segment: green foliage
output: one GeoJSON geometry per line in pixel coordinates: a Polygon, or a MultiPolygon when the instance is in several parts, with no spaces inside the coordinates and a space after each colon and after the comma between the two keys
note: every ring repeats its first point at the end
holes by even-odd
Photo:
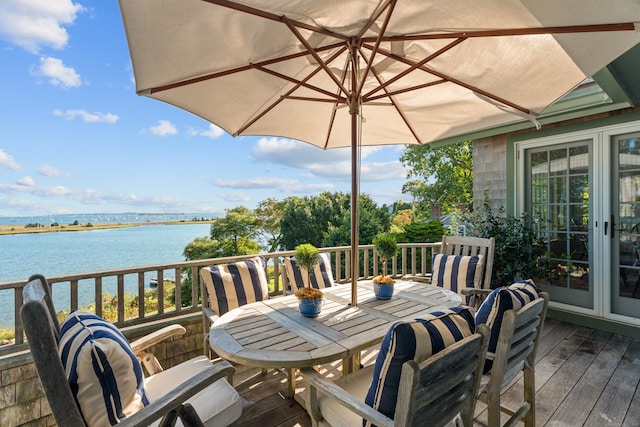
{"type": "Polygon", "coordinates": [[[210,236],[212,240],[218,242],[217,248],[218,256],[232,256],[259,253],[260,249],[259,244],[253,240],[258,235],[258,224],[254,212],[243,206],[239,206],[232,209],[227,209],[225,216],[217,219],[213,222],[210,232],[210,236]]]}
{"type": "Polygon", "coordinates": [[[530,220],[525,213],[518,217],[511,215],[506,215],[504,207],[500,207],[496,214],[491,208],[487,201],[467,218],[471,225],[470,235],[486,238],[495,237],[494,261],[492,275],[492,281],[499,286],[509,285],[518,280],[531,278],[538,273],[537,264],[543,245],[530,224],[530,220]]]}
{"type": "Polygon", "coordinates": [[[441,241],[443,235],[447,234],[445,229],[441,222],[431,220],[433,221],[424,221],[414,222],[405,225],[404,232],[400,235],[400,239],[402,242],[411,243],[437,242],[441,241]]]}
{"type": "Polygon", "coordinates": [[[386,276],[387,270],[387,262],[392,259],[397,255],[398,251],[398,247],[396,239],[394,235],[390,233],[383,233],[378,235],[373,239],[373,243],[377,252],[382,260],[382,277],[386,276]]]}
{"type": "MultiPolygon", "coordinates": [[[[350,194],[325,192],[315,197],[290,197],[286,199],[281,225],[282,237],[282,247],[289,250],[300,244],[307,242],[317,246],[340,246],[350,244],[351,228],[350,223],[350,194]]],[[[379,207],[368,195],[364,194],[359,196],[359,210],[360,214],[359,231],[359,244],[369,244],[376,235],[389,229],[390,223],[390,215],[386,207],[379,207]]]]}
{"type": "Polygon", "coordinates": [[[382,260],[383,264],[386,264],[386,262],[396,256],[398,252],[398,247],[396,239],[394,235],[390,233],[382,233],[377,236],[373,239],[373,243],[375,248],[382,260]]]}
{"type": "Polygon", "coordinates": [[[280,225],[283,216],[285,201],[278,201],[272,198],[268,198],[258,203],[257,207],[254,211],[258,233],[267,244],[264,248],[267,252],[275,252],[280,245],[282,238],[282,231],[280,225]]]}
{"type": "Polygon", "coordinates": [[[431,207],[435,204],[439,204],[443,214],[453,211],[457,205],[464,204],[468,209],[472,206],[473,183],[473,168],[472,145],[469,140],[461,143],[437,147],[428,144],[408,146],[399,159],[408,170],[410,180],[403,187],[403,193],[410,193],[419,203],[418,208],[424,218],[431,218],[431,207]]]}
{"type": "MultiPolygon", "coordinates": [[[[293,256],[295,257],[296,263],[306,272],[308,280],[313,270],[315,265],[319,263],[320,254],[317,248],[311,244],[306,243],[296,246],[293,256]]],[[[308,284],[310,288],[310,282],[311,281],[307,280],[308,284]]]]}
{"type": "Polygon", "coordinates": [[[294,255],[297,264],[308,272],[312,271],[315,265],[319,263],[319,257],[320,255],[318,249],[314,246],[308,243],[296,246],[294,253],[294,255]]]}

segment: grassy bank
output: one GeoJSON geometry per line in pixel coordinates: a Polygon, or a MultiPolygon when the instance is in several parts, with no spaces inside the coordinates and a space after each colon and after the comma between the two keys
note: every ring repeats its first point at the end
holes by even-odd
{"type": "Polygon", "coordinates": [[[85,231],[103,229],[123,228],[130,227],[157,225],[163,224],[167,225],[190,224],[212,223],[214,220],[201,220],[197,221],[176,221],[154,222],[126,223],[90,224],[64,224],[47,226],[33,227],[28,227],[24,225],[0,225],[0,235],[37,233],[58,232],[85,231]]]}

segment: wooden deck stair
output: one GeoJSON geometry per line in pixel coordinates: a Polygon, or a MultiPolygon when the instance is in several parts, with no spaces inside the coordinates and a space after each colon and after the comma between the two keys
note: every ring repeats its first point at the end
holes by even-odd
{"type": "MultiPolygon", "coordinates": [[[[537,426],[585,426],[589,427],[608,426],[640,427],[640,340],[548,319],[538,349],[536,370],[537,426]]],[[[311,423],[306,411],[295,400],[286,398],[286,381],[281,375],[271,370],[266,374],[254,369],[239,373],[234,380],[238,390],[245,398],[256,401],[256,415],[242,426],[277,427],[309,427],[311,423]]],[[[486,413],[484,404],[479,402],[476,409],[475,427],[486,426],[486,413]]],[[[512,386],[503,394],[505,402],[514,401],[522,387],[512,386]]],[[[327,375],[339,375],[340,363],[335,363],[321,367],[327,375]]],[[[365,365],[372,363],[375,359],[375,352],[366,352],[362,358],[365,365]]],[[[297,378],[297,389],[303,390],[303,380],[297,378]]]]}

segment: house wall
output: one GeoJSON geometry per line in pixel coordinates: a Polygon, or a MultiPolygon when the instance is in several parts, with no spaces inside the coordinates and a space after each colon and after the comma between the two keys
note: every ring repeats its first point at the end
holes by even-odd
{"type": "Polygon", "coordinates": [[[486,197],[492,208],[498,208],[506,205],[507,197],[507,188],[506,135],[495,136],[479,139],[473,141],[473,173],[474,177],[473,188],[473,204],[474,208],[481,205],[484,201],[486,197]]]}
{"type": "MultiPolygon", "coordinates": [[[[56,425],[29,352],[25,351],[20,354],[13,354],[4,358],[0,358],[0,426],[14,426],[47,427],[56,425]]],[[[179,323],[186,328],[186,332],[184,336],[163,342],[150,348],[165,369],[197,356],[203,354],[203,339],[202,314],[194,314],[180,319],[179,323]]],[[[146,325],[137,328],[133,327],[123,331],[128,340],[132,341],[145,335],[152,326],[156,329],[167,324],[146,325]]]]}

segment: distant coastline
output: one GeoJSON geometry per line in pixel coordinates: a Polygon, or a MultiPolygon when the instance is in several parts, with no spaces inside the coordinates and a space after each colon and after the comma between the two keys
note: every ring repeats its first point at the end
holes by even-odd
{"type": "Polygon", "coordinates": [[[95,224],[91,223],[85,224],[73,224],[49,225],[37,227],[27,227],[21,224],[9,225],[0,225],[0,235],[22,234],[41,233],[62,232],[85,231],[143,226],[156,225],[202,224],[203,223],[212,223],[215,219],[203,219],[201,220],[187,220],[165,221],[132,222],[124,223],[105,223],[95,224]]]}

